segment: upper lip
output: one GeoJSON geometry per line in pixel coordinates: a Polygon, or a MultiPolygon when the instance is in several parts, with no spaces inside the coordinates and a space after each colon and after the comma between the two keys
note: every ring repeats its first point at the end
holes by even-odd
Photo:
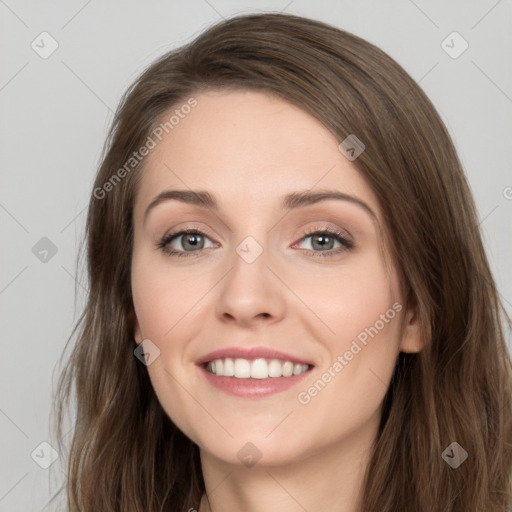
{"type": "Polygon", "coordinates": [[[252,360],[258,358],[273,359],[277,359],[285,361],[289,361],[295,364],[302,364],[313,365],[313,363],[302,358],[273,349],[262,347],[255,347],[251,348],[241,347],[229,347],[211,352],[199,358],[196,362],[196,364],[201,365],[218,359],[231,358],[235,359],[239,358],[252,360]]]}

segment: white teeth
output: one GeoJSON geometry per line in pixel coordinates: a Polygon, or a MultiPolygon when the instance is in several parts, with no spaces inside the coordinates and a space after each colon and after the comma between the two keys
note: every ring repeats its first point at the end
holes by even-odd
{"type": "Polygon", "coordinates": [[[288,377],[292,376],[293,372],[293,363],[288,361],[286,361],[283,365],[283,370],[282,368],[283,375],[284,377],[288,377]]]}
{"type": "Polygon", "coordinates": [[[282,375],[282,365],[280,361],[275,359],[272,359],[269,364],[268,367],[268,376],[271,377],[281,377],[282,375]]]}
{"type": "Polygon", "coordinates": [[[234,376],[234,363],[232,359],[227,357],[224,361],[223,374],[225,376],[234,376]]]}
{"type": "Polygon", "coordinates": [[[262,379],[268,378],[268,366],[265,359],[259,358],[252,361],[251,366],[251,370],[250,374],[251,378],[262,379]]]}
{"type": "MultiPolygon", "coordinates": [[[[293,371],[293,375],[297,375],[301,373],[302,373],[302,365],[300,364],[295,364],[293,371]]],[[[215,370],[218,371],[220,370],[215,370]]]]}
{"type": "MultiPolygon", "coordinates": [[[[249,361],[244,359],[235,359],[234,368],[234,376],[238,378],[250,378],[251,369],[250,371],[251,366],[249,361]]],[[[218,375],[215,368],[212,371],[218,375]]]]}
{"type": "Polygon", "coordinates": [[[258,379],[274,378],[283,376],[288,377],[301,374],[309,370],[310,366],[306,364],[295,364],[290,361],[284,361],[276,359],[267,360],[263,358],[259,358],[252,360],[237,358],[234,360],[231,358],[219,359],[209,362],[206,367],[207,371],[218,376],[233,377],[243,379],[253,378],[258,379]]]}

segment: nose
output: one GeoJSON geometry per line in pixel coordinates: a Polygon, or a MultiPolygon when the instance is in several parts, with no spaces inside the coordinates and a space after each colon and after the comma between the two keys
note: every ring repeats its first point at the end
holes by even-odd
{"type": "MultiPolygon", "coordinates": [[[[271,323],[277,322],[283,317],[285,309],[285,288],[282,282],[276,276],[276,270],[269,268],[269,259],[265,250],[253,260],[242,251],[239,246],[240,253],[236,252],[230,262],[232,266],[220,284],[217,291],[218,297],[216,301],[216,314],[223,323],[231,322],[244,327],[252,327],[262,322],[271,323]]],[[[249,246],[250,251],[255,249],[249,246]]]]}

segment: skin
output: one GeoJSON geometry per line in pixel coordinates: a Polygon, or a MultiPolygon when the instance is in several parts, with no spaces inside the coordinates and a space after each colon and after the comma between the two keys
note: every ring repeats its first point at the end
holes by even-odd
{"type": "Polygon", "coordinates": [[[370,450],[377,434],[382,405],[399,352],[418,352],[421,348],[416,312],[403,305],[395,266],[385,264],[388,244],[382,237],[384,223],[376,196],[349,160],[338,149],[339,142],[320,122],[288,102],[257,91],[216,91],[195,95],[198,105],[149,153],[134,207],[134,247],[132,265],[133,300],[137,319],[134,335],[137,344],[148,338],[161,352],[147,368],[153,387],[164,410],[179,428],[199,446],[208,499],[203,497],[199,512],[233,510],[328,511],[356,512],[370,450]],[[210,385],[194,362],[212,350],[234,346],[275,348],[314,362],[314,369],[294,388],[257,399],[230,396],[210,385]],[[372,326],[395,302],[403,306],[393,319],[388,321],[357,355],[307,404],[299,403],[298,394],[308,390],[366,328],[372,326]],[[375,212],[375,220],[363,207],[348,201],[329,200],[287,212],[280,210],[280,197],[292,191],[332,189],[360,198],[375,212]],[[162,201],[144,218],[145,209],[160,192],[170,189],[208,190],[221,204],[218,212],[172,200],[162,201]],[[172,248],[194,254],[188,258],[168,255],[156,246],[167,233],[193,227],[206,233],[203,249],[189,249],[186,236],[173,239],[172,248]],[[341,245],[336,241],[323,250],[304,232],[308,229],[331,227],[351,236],[355,248],[334,254],[341,245]],[[255,239],[264,252],[249,264],[235,250],[248,235],[255,239]],[[262,456],[252,468],[242,464],[236,454],[249,442],[256,446],[262,456]],[[324,253],[327,249],[334,256],[314,257],[310,253],[324,253]]]}

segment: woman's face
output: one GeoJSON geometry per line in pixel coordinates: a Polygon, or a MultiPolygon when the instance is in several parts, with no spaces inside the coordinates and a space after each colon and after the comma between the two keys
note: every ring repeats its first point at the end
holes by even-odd
{"type": "Polygon", "coordinates": [[[215,91],[196,95],[197,103],[148,155],[134,209],[134,248],[132,266],[132,293],[137,320],[134,338],[151,355],[147,369],[156,394],[168,417],[206,453],[227,463],[276,465],[338,450],[357,449],[376,435],[383,402],[399,351],[414,352],[420,350],[416,316],[403,305],[395,267],[385,265],[386,240],[381,239],[384,223],[376,196],[339,147],[339,142],[319,121],[289,103],[263,93],[215,91]],[[196,201],[202,193],[208,193],[209,204],[196,201]],[[323,192],[340,196],[317,201],[323,192]],[[403,337],[399,333],[404,314],[406,327],[403,337]],[[196,234],[182,234],[183,230],[195,230],[196,234]],[[170,191],[182,191],[171,199],[170,191]]]}

